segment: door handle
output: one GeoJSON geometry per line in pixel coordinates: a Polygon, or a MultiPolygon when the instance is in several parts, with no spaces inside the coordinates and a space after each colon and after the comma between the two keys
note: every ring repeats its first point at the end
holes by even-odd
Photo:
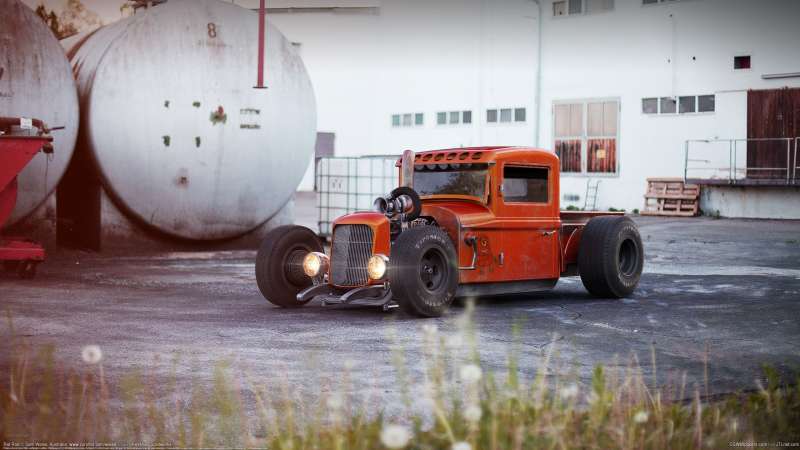
{"type": "Polygon", "coordinates": [[[549,231],[544,231],[542,232],[542,236],[551,236],[555,234],[556,232],[556,230],[553,230],[549,231]]]}

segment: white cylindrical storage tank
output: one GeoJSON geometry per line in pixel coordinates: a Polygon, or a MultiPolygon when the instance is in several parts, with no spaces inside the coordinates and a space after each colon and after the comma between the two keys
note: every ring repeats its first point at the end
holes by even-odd
{"type": "Polygon", "coordinates": [[[76,76],[81,104],[82,125],[79,145],[93,157],[105,189],[124,213],[169,235],[192,240],[229,239],[251,231],[269,219],[285,205],[303,177],[313,152],[316,134],[315,98],[305,67],[292,46],[278,30],[268,25],[266,37],[266,90],[256,90],[258,35],[258,14],[227,2],[211,0],[170,0],[163,5],[139,10],[134,16],[102,28],[69,50],[76,76]]]}
{"type": "Polygon", "coordinates": [[[12,224],[26,217],[44,202],[53,191],[65,172],[72,156],[78,131],[79,112],[77,95],[71,67],[57,39],[39,17],[28,7],[16,0],[0,0],[0,116],[37,118],[42,120],[52,127],[65,126],[64,130],[53,131],[55,153],[50,157],[40,155],[33,159],[19,176],[19,192],[16,206],[8,223],[12,224]]]}

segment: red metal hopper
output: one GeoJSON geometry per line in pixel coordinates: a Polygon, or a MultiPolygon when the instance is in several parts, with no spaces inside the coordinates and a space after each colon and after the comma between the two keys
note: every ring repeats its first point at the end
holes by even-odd
{"type": "MultiPolygon", "coordinates": [[[[18,118],[0,118],[0,176],[0,230],[5,225],[16,203],[18,190],[17,176],[40,150],[49,153],[53,152],[52,142],[53,138],[48,135],[50,131],[44,123],[36,119],[28,121],[18,118]],[[11,135],[12,127],[19,127],[23,129],[34,127],[39,130],[36,136],[29,136],[11,135]]],[[[22,278],[32,278],[35,274],[37,265],[45,260],[45,252],[41,245],[23,238],[13,238],[0,235],[0,258],[6,269],[15,269],[22,278]]]]}

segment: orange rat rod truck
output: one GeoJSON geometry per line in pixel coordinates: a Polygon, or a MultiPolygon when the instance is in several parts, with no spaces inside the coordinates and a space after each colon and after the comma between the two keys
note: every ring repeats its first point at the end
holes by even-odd
{"type": "Polygon", "coordinates": [[[643,245],[634,221],[620,214],[595,212],[563,212],[559,206],[559,159],[552,151],[515,147],[482,147],[405,153],[400,163],[400,185],[388,197],[375,200],[375,211],[350,213],[334,221],[330,256],[326,255],[319,239],[311,230],[296,225],[277,228],[266,236],[256,257],[256,277],[261,293],[273,304],[288,308],[301,306],[318,296],[324,304],[356,303],[381,305],[386,309],[398,306],[415,316],[441,316],[456,297],[496,296],[528,293],[552,289],[560,277],[580,275],[585,288],[595,296],[617,298],[631,294],[639,282],[643,266],[643,245]]]}

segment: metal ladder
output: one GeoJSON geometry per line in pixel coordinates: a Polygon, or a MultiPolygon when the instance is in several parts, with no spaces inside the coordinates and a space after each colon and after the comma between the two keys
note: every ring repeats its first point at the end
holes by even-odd
{"type": "Polygon", "coordinates": [[[587,183],[585,199],[583,210],[594,211],[597,207],[597,200],[598,196],[599,186],[602,180],[596,180],[588,179],[587,183]]]}

